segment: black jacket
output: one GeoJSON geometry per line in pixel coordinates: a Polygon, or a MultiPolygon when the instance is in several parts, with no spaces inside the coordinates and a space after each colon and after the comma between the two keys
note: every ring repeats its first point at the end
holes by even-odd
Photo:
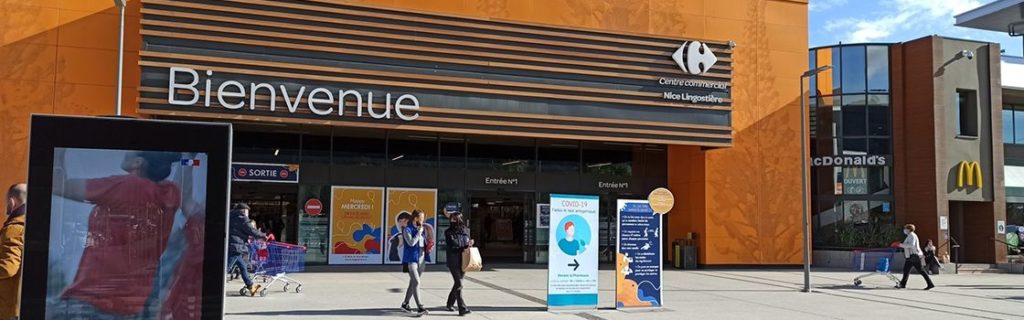
{"type": "Polygon", "coordinates": [[[232,210],[229,216],[229,241],[228,248],[229,254],[240,254],[248,252],[248,247],[247,243],[250,236],[251,237],[262,240],[266,238],[266,235],[255,229],[250,223],[250,219],[243,214],[238,210],[232,210]]]}
{"type": "Polygon", "coordinates": [[[462,228],[450,228],[445,231],[446,245],[449,256],[458,255],[461,257],[462,251],[469,247],[470,236],[468,228],[464,227],[462,228]]]}

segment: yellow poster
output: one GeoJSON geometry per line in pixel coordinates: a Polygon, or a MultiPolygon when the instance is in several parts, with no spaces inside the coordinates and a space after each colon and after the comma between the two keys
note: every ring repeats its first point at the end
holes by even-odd
{"type": "Polygon", "coordinates": [[[383,236],[382,232],[384,200],[384,188],[376,187],[359,187],[337,186],[332,188],[330,240],[333,247],[328,259],[329,264],[380,264],[382,260],[381,240],[383,236]]]}
{"type": "MultiPolygon", "coordinates": [[[[425,236],[428,243],[436,244],[436,231],[437,189],[391,188],[387,188],[387,238],[385,252],[389,253],[385,257],[385,263],[396,264],[401,264],[401,254],[399,246],[400,240],[399,231],[411,222],[411,214],[415,209],[424,212],[424,222],[426,226],[425,236]]],[[[436,259],[436,247],[426,257],[427,263],[433,263],[436,259]]]]}

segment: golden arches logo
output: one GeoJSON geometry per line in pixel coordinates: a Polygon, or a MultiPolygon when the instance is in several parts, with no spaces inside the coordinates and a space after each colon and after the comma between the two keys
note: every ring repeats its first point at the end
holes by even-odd
{"type": "Polygon", "coordinates": [[[965,174],[966,176],[966,186],[974,186],[978,188],[983,188],[983,173],[980,164],[976,161],[960,161],[957,176],[957,188],[965,188],[965,174]]]}

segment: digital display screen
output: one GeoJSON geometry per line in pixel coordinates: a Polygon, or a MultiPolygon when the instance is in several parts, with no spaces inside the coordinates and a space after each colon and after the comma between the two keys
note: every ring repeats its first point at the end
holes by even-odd
{"type": "Polygon", "coordinates": [[[204,153],[78,148],[55,148],[53,160],[45,314],[47,319],[198,319],[202,317],[204,245],[207,201],[208,156],[204,153]]]}

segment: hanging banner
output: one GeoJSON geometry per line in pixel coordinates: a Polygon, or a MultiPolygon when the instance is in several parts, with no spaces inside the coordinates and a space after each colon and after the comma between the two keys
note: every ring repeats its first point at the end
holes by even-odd
{"type": "Polygon", "coordinates": [[[381,246],[383,218],[383,195],[384,189],[379,187],[364,187],[334,186],[332,190],[330,235],[332,250],[328,258],[328,264],[380,264],[382,260],[381,246]]]}
{"type": "Polygon", "coordinates": [[[596,308],[598,303],[598,245],[596,241],[599,209],[599,196],[552,194],[550,198],[550,214],[548,272],[548,308],[596,308]]]}
{"type": "MultiPolygon", "coordinates": [[[[424,213],[425,237],[428,243],[436,243],[436,233],[437,189],[393,188],[387,188],[387,220],[388,239],[385,243],[386,249],[385,264],[401,264],[401,250],[399,246],[401,239],[399,235],[401,229],[412,222],[411,213],[418,209],[424,213]]],[[[432,264],[436,259],[436,245],[426,257],[427,264],[432,264]]]]}
{"type": "Polygon", "coordinates": [[[617,201],[618,215],[618,226],[616,264],[616,308],[649,307],[662,307],[662,271],[663,255],[661,236],[662,229],[661,216],[656,214],[647,201],[641,200],[625,200],[621,199],[617,201]]]}

